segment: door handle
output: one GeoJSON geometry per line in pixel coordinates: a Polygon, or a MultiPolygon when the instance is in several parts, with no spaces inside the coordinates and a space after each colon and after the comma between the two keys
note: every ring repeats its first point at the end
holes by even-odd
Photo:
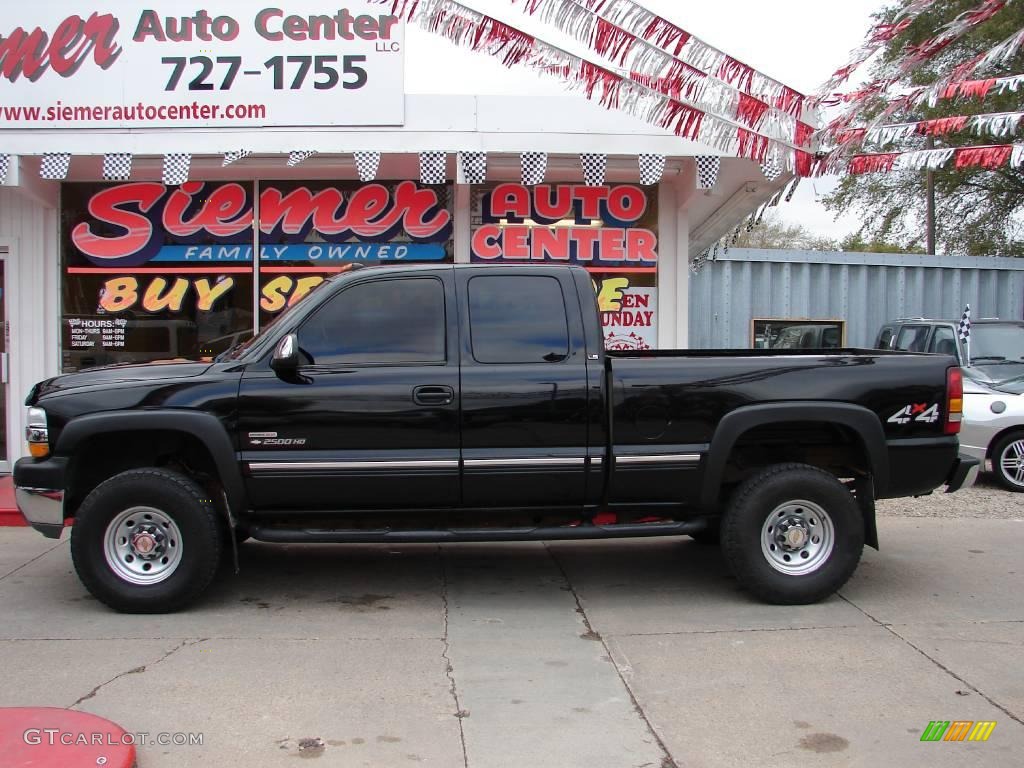
{"type": "Polygon", "coordinates": [[[420,386],[413,389],[413,399],[416,404],[426,406],[449,405],[454,401],[454,391],[452,387],[444,386],[420,386]]]}

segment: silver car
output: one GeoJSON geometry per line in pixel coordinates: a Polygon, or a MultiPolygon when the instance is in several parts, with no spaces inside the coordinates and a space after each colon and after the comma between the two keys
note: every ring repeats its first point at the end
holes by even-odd
{"type": "Polygon", "coordinates": [[[986,459],[991,461],[994,475],[999,484],[1011,491],[1024,492],[1024,375],[1012,379],[986,385],[965,377],[964,382],[964,416],[960,439],[962,451],[979,459],[984,463],[986,459]]]}

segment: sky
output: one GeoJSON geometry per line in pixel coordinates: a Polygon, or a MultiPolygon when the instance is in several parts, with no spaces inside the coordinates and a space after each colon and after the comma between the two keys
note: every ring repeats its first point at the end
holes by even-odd
{"type": "MultiPolygon", "coordinates": [[[[885,5],[884,0],[845,0],[841,3],[824,0],[711,0],[705,3],[688,0],[638,0],[642,5],[737,59],[804,93],[811,93],[839,67],[847,63],[849,52],[861,44],[871,24],[870,15],[885,5]]],[[[522,69],[508,70],[488,57],[455,48],[449,42],[411,26],[407,34],[406,92],[421,94],[498,94],[559,93],[557,84],[522,69]],[[430,66],[418,65],[430,61],[430,66]]],[[[838,221],[817,201],[835,186],[835,178],[804,180],[790,205],[779,207],[784,221],[805,226],[810,232],[838,239],[858,228],[857,216],[847,214],[838,221]]],[[[524,15],[512,0],[459,0],[464,5],[497,18],[577,53],[584,53],[580,47],[557,32],[524,15]]]]}

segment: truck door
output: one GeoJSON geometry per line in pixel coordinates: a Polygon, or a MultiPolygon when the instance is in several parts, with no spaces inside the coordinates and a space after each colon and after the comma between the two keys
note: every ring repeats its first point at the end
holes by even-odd
{"type": "Polygon", "coordinates": [[[257,509],[415,509],[450,507],[459,504],[459,375],[457,314],[452,269],[390,276],[373,272],[347,285],[304,320],[296,331],[303,362],[294,381],[282,380],[263,362],[243,376],[239,399],[239,439],[251,503],[257,509]]]}
{"type": "Polygon", "coordinates": [[[498,271],[456,271],[463,325],[462,368],[463,505],[470,508],[583,507],[588,443],[587,362],[579,300],[570,274],[556,275],[521,267],[498,271]]]}

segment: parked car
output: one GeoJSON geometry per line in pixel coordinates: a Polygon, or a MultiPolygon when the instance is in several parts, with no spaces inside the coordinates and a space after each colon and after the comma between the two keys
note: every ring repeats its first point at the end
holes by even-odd
{"type": "Polygon", "coordinates": [[[72,518],[71,555],[79,578],[98,599],[123,612],[163,612],[189,605],[211,584],[226,546],[246,537],[280,543],[545,541],[684,535],[721,539],[724,556],[740,583],[766,602],[805,604],[830,596],[852,576],[865,544],[878,548],[874,500],[956,490],[974,480],[980,462],[958,451],[963,376],[952,357],[859,350],[666,351],[606,353],[592,280],[582,268],[465,266],[368,268],[339,276],[279,317],[267,331],[210,363],[118,366],[58,377],[35,385],[27,400],[31,454],[14,467],[18,504],[32,526],[49,537],[60,537],[65,519],[72,518]]]}
{"type": "Polygon", "coordinates": [[[999,484],[1011,491],[1024,492],[1024,375],[1013,379],[988,386],[967,379],[964,388],[964,416],[961,438],[962,450],[983,462],[991,460],[992,471],[999,484]]]}
{"type": "Polygon", "coordinates": [[[919,352],[927,352],[954,355],[968,377],[985,384],[1008,380],[1024,374],[1024,321],[989,319],[976,320],[972,323],[969,361],[965,345],[959,340],[959,321],[918,319],[897,320],[886,324],[881,328],[875,344],[875,348],[919,352]]]}

